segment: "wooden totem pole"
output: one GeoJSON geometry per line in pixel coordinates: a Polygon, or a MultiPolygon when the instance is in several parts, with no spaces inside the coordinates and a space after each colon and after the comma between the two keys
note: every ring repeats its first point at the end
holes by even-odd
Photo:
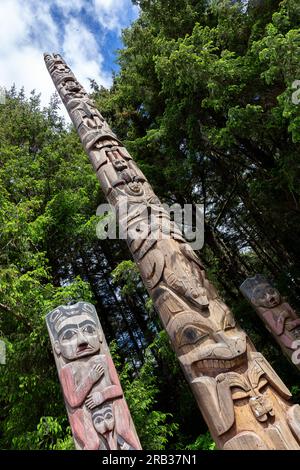
{"type": "Polygon", "coordinates": [[[140,450],[141,448],[123,393],[96,311],[93,305],[85,302],[78,302],[77,304],[58,307],[47,315],[46,320],[60,380],[68,413],[69,420],[77,450],[140,450]]]}
{"type": "Polygon", "coordinates": [[[290,305],[283,300],[278,290],[274,288],[264,276],[257,274],[256,276],[246,279],[240,287],[241,291],[245,297],[252,305],[268,330],[272,335],[281,348],[283,352],[292,363],[300,370],[300,318],[290,305]]]}
{"type": "Polygon", "coordinates": [[[170,220],[148,182],[88,96],[60,55],[45,54],[45,63],[61,98],[66,107],[99,179],[101,186],[109,203],[119,211],[124,203],[128,206],[127,216],[119,221],[128,230],[127,243],[139,268],[142,278],[152,298],[204,418],[219,449],[300,449],[300,406],[289,404],[290,392],[263,356],[257,352],[246,335],[236,323],[230,310],[219,297],[215,289],[207,279],[201,262],[183,238],[179,230],[170,220]],[[142,228],[142,233],[156,231],[156,236],[138,238],[131,235],[142,228]],[[151,228],[148,216],[149,212],[157,214],[156,223],[151,228]],[[163,235],[168,227],[169,237],[163,235]]]}

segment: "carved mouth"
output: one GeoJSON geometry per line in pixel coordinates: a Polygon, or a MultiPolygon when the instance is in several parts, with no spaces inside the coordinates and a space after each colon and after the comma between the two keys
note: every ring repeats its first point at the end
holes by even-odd
{"type": "Polygon", "coordinates": [[[91,346],[87,345],[81,345],[83,346],[78,346],[77,351],[77,355],[80,355],[86,352],[92,351],[94,349],[91,346]]]}
{"type": "Polygon", "coordinates": [[[244,364],[246,356],[246,352],[237,357],[229,359],[212,359],[210,358],[198,361],[194,365],[198,372],[203,373],[215,372],[220,371],[224,372],[229,371],[238,367],[244,364]]]}

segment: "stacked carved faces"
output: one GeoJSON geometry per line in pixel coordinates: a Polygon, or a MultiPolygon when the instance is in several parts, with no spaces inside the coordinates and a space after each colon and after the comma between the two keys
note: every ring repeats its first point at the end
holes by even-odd
{"type": "MultiPolygon", "coordinates": [[[[218,296],[216,291],[206,278],[203,266],[195,254],[186,243],[180,231],[172,221],[153,192],[145,177],[84,93],[83,89],[75,83],[75,77],[62,66],[60,57],[55,67],[55,58],[45,60],[55,84],[64,101],[85,148],[97,173],[101,186],[108,200],[121,214],[119,222],[123,229],[128,231],[126,236],[129,247],[138,265],[144,282],[155,304],[201,410],[219,447],[224,448],[300,448],[295,438],[300,439],[300,430],[296,431],[297,414],[294,407],[288,422],[287,415],[289,407],[286,401],[290,396],[289,391],[262,355],[256,352],[245,334],[235,322],[231,312],[218,296]]],[[[91,406],[93,401],[88,401],[86,406],[91,406]]]]}

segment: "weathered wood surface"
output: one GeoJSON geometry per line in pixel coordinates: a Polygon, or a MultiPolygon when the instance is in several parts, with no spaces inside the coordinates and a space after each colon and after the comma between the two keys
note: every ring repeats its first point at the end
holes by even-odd
{"type": "Polygon", "coordinates": [[[247,300],[251,303],[258,315],[281,348],[283,352],[293,365],[300,371],[300,318],[295,311],[281,296],[278,290],[274,288],[264,276],[257,274],[256,276],[246,279],[240,287],[241,291],[247,300]]]}
{"type": "Polygon", "coordinates": [[[97,109],[60,55],[45,54],[45,63],[61,98],[66,107],[99,179],[102,188],[110,204],[119,209],[126,203],[129,207],[129,214],[120,222],[124,229],[130,228],[127,239],[131,252],[140,270],[142,278],[155,305],[202,413],[209,427],[212,436],[220,449],[300,449],[299,418],[299,405],[290,405],[290,392],[263,356],[257,352],[246,335],[236,323],[230,310],[219,297],[215,289],[207,279],[201,262],[162,209],[158,199],[144,176],[97,109]],[[148,224],[147,210],[161,215],[157,218],[156,236],[136,238],[133,233],[148,224]],[[171,225],[171,235],[168,239],[163,234],[167,225],[171,225]]]}
{"type": "Polygon", "coordinates": [[[46,320],[70,423],[76,448],[82,450],[140,450],[141,448],[123,393],[99,320],[97,313],[93,305],[85,302],[78,302],[77,304],[58,307],[47,315],[46,320]]]}

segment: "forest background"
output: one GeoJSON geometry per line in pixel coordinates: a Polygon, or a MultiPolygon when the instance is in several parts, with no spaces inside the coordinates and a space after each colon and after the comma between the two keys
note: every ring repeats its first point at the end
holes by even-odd
{"type": "MultiPolygon", "coordinates": [[[[237,290],[245,278],[259,272],[270,278],[296,309],[300,307],[299,285],[300,215],[299,205],[300,95],[293,87],[300,78],[300,6],[298,0],[219,0],[139,0],[140,16],[123,34],[124,47],[118,54],[120,68],[110,89],[101,88],[92,80],[93,96],[100,110],[148,178],[158,196],[167,204],[205,204],[205,245],[199,254],[212,280],[259,351],[263,353],[292,391],[295,402],[300,400],[299,374],[287,361],[252,309],[237,290]]],[[[34,92],[29,96],[13,87],[7,92],[6,103],[0,106],[0,337],[6,344],[6,365],[0,365],[0,449],[72,449],[73,445],[44,318],[47,312],[64,302],[84,300],[94,302],[111,349],[142,445],[146,449],[214,449],[214,444],[187,385],[124,242],[116,240],[99,240],[96,235],[97,207],[104,199],[93,170],[74,130],[65,125],[58,113],[59,99],[55,95],[47,108],[41,108],[39,96],[34,92]]]]}

